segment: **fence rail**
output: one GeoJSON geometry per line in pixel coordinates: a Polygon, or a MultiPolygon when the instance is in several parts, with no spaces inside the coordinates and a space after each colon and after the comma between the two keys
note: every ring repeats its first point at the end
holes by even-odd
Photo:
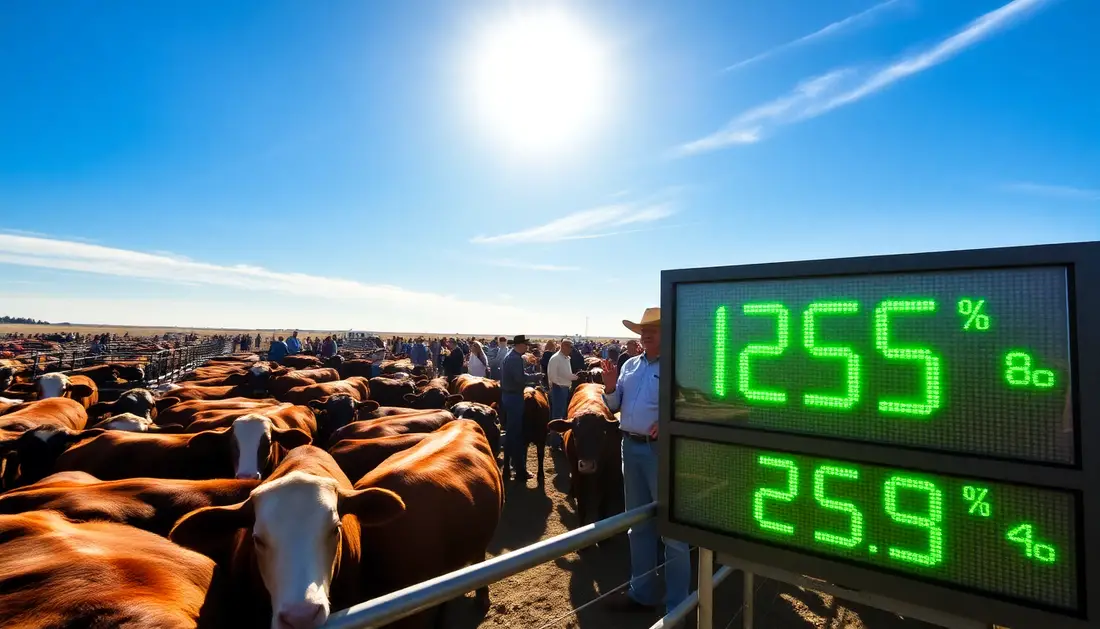
{"type": "Polygon", "coordinates": [[[32,379],[48,371],[70,372],[82,368],[112,362],[133,362],[142,366],[145,371],[144,384],[154,385],[169,381],[211,357],[231,353],[233,343],[229,340],[213,340],[178,348],[161,350],[133,350],[121,348],[101,353],[93,353],[86,348],[78,349],[34,352],[31,356],[32,379]]]}
{"type": "Polygon", "coordinates": [[[479,563],[365,602],[332,614],[321,629],[359,629],[384,625],[440,604],[547,562],[554,560],[625,531],[634,525],[655,517],[657,504],[649,504],[479,563]]]}

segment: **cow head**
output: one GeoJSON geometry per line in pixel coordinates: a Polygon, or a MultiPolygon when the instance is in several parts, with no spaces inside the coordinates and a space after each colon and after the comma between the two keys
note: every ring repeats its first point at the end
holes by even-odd
{"type": "Polygon", "coordinates": [[[155,419],[157,414],[157,404],[151,392],[146,389],[137,388],[126,391],[113,402],[103,402],[95,404],[88,409],[89,417],[100,417],[107,414],[116,415],[127,413],[150,419],[155,419]]]}
{"type": "Polygon", "coordinates": [[[572,430],[571,440],[577,457],[577,469],[580,474],[593,474],[599,471],[599,463],[601,455],[607,446],[609,440],[617,438],[619,429],[619,420],[610,419],[595,413],[584,413],[568,420],[557,419],[550,422],[547,427],[561,434],[572,430]]]}
{"type": "Polygon", "coordinates": [[[266,363],[256,363],[250,367],[247,376],[247,388],[254,394],[266,394],[267,390],[268,384],[272,376],[272,369],[270,365],[266,363]]]}
{"type": "Polygon", "coordinates": [[[349,394],[338,393],[319,400],[310,401],[309,406],[314,412],[318,420],[318,428],[317,443],[325,443],[332,433],[369,413],[373,412],[379,408],[379,403],[373,400],[358,401],[349,394]]]}
{"type": "Polygon", "coordinates": [[[327,621],[330,611],[330,591],[333,579],[339,573],[342,545],[360,543],[360,526],[377,526],[393,520],[404,512],[405,506],[398,494],[379,488],[352,490],[340,488],[336,480],[296,471],[255,488],[246,501],[232,506],[203,508],[190,513],[178,522],[168,537],[174,542],[204,553],[214,539],[227,539],[244,529],[246,536],[250,533],[256,563],[270,599],[272,614],[271,629],[313,629],[327,621]]]}
{"type": "Polygon", "coordinates": [[[256,414],[248,414],[234,420],[229,429],[211,430],[196,434],[190,441],[190,447],[201,448],[207,447],[224,448],[224,441],[227,437],[235,479],[260,479],[273,463],[273,444],[278,445],[288,450],[311,443],[310,436],[301,430],[275,427],[269,417],[256,414]]]}
{"type": "Polygon", "coordinates": [[[499,454],[501,435],[499,424],[498,412],[495,408],[479,403],[462,401],[450,407],[450,412],[458,419],[468,419],[476,422],[484,432],[494,455],[499,454]]]}
{"type": "Polygon", "coordinates": [[[0,367],[0,392],[7,390],[11,386],[14,381],[14,370],[10,367],[0,367]]]}
{"type": "Polygon", "coordinates": [[[7,458],[8,470],[5,475],[7,480],[14,478],[14,469],[18,464],[18,483],[22,485],[33,483],[52,473],[58,457],[69,448],[79,442],[102,434],[104,430],[96,429],[76,431],[60,427],[47,425],[34,427],[24,432],[17,437],[0,442],[0,458],[7,458]]]}
{"type": "Polygon", "coordinates": [[[36,381],[36,388],[40,400],[55,397],[65,397],[82,398],[90,396],[96,392],[86,384],[73,384],[67,375],[60,373],[48,373],[39,377],[36,381]]]}
{"type": "Polygon", "coordinates": [[[463,400],[462,395],[449,395],[447,391],[443,389],[435,387],[429,387],[417,393],[413,394],[405,394],[403,398],[410,408],[417,409],[443,409],[448,407],[463,400]]]}

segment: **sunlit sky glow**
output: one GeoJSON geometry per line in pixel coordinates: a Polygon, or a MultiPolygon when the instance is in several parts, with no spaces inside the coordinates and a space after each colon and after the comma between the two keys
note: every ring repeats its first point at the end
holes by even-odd
{"type": "Polygon", "coordinates": [[[1099,3],[1086,0],[770,0],[766,2],[631,0],[342,2],[325,7],[288,0],[174,3],[72,1],[63,3],[14,3],[0,18],[0,204],[0,314],[77,322],[191,326],[288,327],[531,335],[581,333],[626,335],[621,321],[658,302],[661,269],[1100,239],[1100,82],[1099,3]]]}

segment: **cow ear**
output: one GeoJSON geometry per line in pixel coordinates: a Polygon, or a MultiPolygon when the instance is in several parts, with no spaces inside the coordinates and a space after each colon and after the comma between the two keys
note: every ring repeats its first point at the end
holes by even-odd
{"type": "Polygon", "coordinates": [[[272,429],[272,440],[276,443],[288,450],[301,446],[309,445],[313,439],[305,432],[296,428],[285,429],[276,427],[272,429]]]}
{"type": "Polygon", "coordinates": [[[418,395],[410,393],[408,393],[403,396],[403,400],[410,403],[416,400],[418,395]]]}
{"type": "Polygon", "coordinates": [[[324,410],[326,404],[327,404],[329,397],[325,397],[318,399],[309,401],[308,406],[315,411],[320,411],[324,410]]]}
{"type": "Polygon", "coordinates": [[[421,387],[425,386],[429,384],[429,380],[425,379],[419,379],[414,382],[417,387],[421,387]]]}
{"type": "Polygon", "coordinates": [[[406,507],[400,496],[389,490],[378,488],[368,488],[360,490],[348,490],[340,489],[337,503],[338,513],[342,516],[349,513],[355,515],[363,526],[379,526],[387,523],[395,519],[404,513],[406,507]]]}
{"type": "Polygon", "coordinates": [[[86,384],[78,383],[78,384],[70,384],[68,390],[72,398],[84,398],[89,397],[96,393],[96,390],[86,384]]]}
{"type": "Polygon", "coordinates": [[[446,397],[444,408],[448,409],[459,403],[463,401],[463,396],[459,394],[453,394],[446,397]]]}
{"type": "Polygon", "coordinates": [[[356,403],[356,407],[359,412],[364,412],[368,413],[376,411],[380,406],[378,402],[374,400],[364,400],[356,403]]]}
{"type": "Polygon", "coordinates": [[[167,434],[176,434],[185,432],[185,427],[179,424],[172,424],[158,425],[154,424],[153,427],[154,428],[153,432],[157,432],[167,434]]]}
{"type": "Polygon", "coordinates": [[[574,426],[574,420],[569,420],[555,419],[548,423],[547,427],[551,430],[561,433],[571,430],[574,426]]]}
{"type": "Polygon", "coordinates": [[[606,420],[605,425],[605,430],[609,433],[618,431],[620,426],[620,420],[613,418],[606,420]]]}
{"type": "Polygon", "coordinates": [[[233,540],[240,529],[250,528],[254,521],[254,512],[251,499],[234,505],[215,507],[204,507],[191,512],[177,521],[168,536],[170,541],[205,555],[220,562],[225,560],[232,548],[233,540]]]}
{"type": "Polygon", "coordinates": [[[180,398],[174,397],[164,397],[155,401],[156,408],[158,412],[165,410],[170,407],[181,402],[180,398]]]}
{"type": "Polygon", "coordinates": [[[489,406],[495,411],[499,411],[499,404],[496,402],[492,402],[489,406]]]}

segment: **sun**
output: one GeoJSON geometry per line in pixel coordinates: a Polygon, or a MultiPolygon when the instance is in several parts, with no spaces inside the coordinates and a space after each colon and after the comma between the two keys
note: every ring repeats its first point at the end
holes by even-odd
{"type": "Polygon", "coordinates": [[[573,16],[561,10],[545,9],[513,13],[487,27],[481,34],[470,60],[470,91],[476,113],[483,127],[505,146],[521,154],[540,155],[555,154],[576,146],[588,138],[606,112],[609,82],[605,46],[573,16]]]}

